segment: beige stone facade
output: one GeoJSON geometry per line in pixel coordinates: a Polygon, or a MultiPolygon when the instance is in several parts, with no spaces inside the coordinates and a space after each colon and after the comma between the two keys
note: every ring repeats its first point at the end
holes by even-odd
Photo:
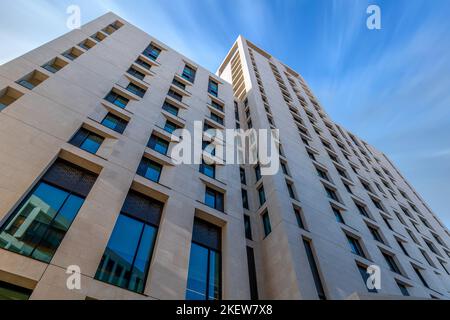
{"type": "Polygon", "coordinates": [[[332,121],[317,102],[302,78],[287,66],[240,36],[215,75],[111,12],[0,67],[0,149],[0,218],[3,225],[58,157],[99,175],[49,264],[0,248],[0,281],[32,290],[31,299],[185,299],[194,216],[221,227],[221,299],[249,299],[256,294],[251,289],[246,247],[252,248],[255,255],[257,294],[260,299],[339,299],[382,296],[403,297],[397,282],[402,284],[411,296],[421,298],[450,298],[450,239],[448,231],[391,163],[386,156],[332,121]],[[170,141],[170,151],[180,140],[163,130],[166,119],[191,131],[196,120],[209,122],[212,100],[224,106],[220,114],[225,124],[211,123],[218,128],[236,128],[235,100],[238,106],[239,125],[246,130],[250,117],[253,128],[278,128],[286,171],[256,181],[253,165],[217,165],[214,179],[200,173],[198,164],[173,165],[170,158],[147,147],[151,134],[170,141]],[[129,190],[134,190],[164,203],[144,292],[136,293],[95,279],[95,275],[129,190]],[[81,127],[104,138],[94,155],[68,142],[81,127]],[[363,266],[378,265],[381,270],[381,289],[376,293],[368,293],[356,264],[363,266]],[[143,156],[164,166],[158,183],[135,174],[143,156]],[[213,209],[204,203],[206,186],[224,194],[224,211],[213,209]],[[125,132],[119,133],[100,124],[109,111],[127,122],[125,132]],[[72,265],[80,266],[82,289],[68,290],[66,268],[72,265]],[[124,109],[104,99],[111,90],[130,100],[124,109]],[[359,240],[365,257],[351,253],[346,234],[359,240]],[[141,54],[150,43],[162,51],[155,61],[141,54]],[[190,83],[181,76],[186,64],[196,70],[195,83],[190,83]],[[180,108],[177,117],[161,108],[166,100],[180,108]],[[218,98],[207,92],[210,78],[219,84],[218,98]],[[142,98],[126,89],[130,82],[146,91],[142,98]],[[272,231],[265,237],[262,216],[267,211],[272,231]],[[244,214],[251,219],[252,240],[246,238],[244,214]],[[54,73],[41,66],[52,60],[60,69],[54,73]],[[392,271],[383,253],[392,257],[400,272],[392,271]],[[257,190],[263,184],[266,201],[260,206],[257,190]],[[166,95],[171,88],[183,96],[181,102],[166,95]],[[250,209],[243,209],[242,189],[247,191],[250,209]],[[30,90],[16,82],[24,77],[35,86],[30,90]],[[141,79],[127,72],[131,65],[145,76],[141,79]],[[324,186],[336,192],[337,200],[328,199],[324,186]],[[369,217],[363,217],[355,206],[355,202],[366,208],[369,217]],[[336,221],[332,206],[341,213],[345,223],[336,221]],[[171,84],[174,78],[186,85],[185,91],[171,84]],[[152,66],[150,71],[135,63],[137,58],[152,66]],[[377,230],[381,238],[377,242],[368,227],[377,230]],[[240,168],[245,171],[246,185],[241,185],[240,168]],[[317,167],[326,172],[327,179],[318,177],[317,167]],[[303,226],[299,227],[293,207],[300,215],[303,226]],[[419,270],[428,288],[418,277],[412,266],[419,270]],[[286,182],[291,186],[296,199],[291,199],[286,182]],[[73,56],[73,61],[62,54],[69,50],[73,56]],[[305,241],[310,244],[312,255],[308,256],[305,241]],[[118,26],[117,30],[104,29],[111,24],[118,26]],[[371,191],[365,190],[363,183],[369,185],[371,191]],[[371,200],[381,204],[381,211],[371,200]]]}

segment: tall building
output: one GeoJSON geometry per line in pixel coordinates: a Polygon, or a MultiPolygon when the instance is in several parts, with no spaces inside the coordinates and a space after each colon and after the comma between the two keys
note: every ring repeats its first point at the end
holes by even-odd
{"type": "Polygon", "coordinates": [[[450,244],[449,232],[384,154],[333,122],[324,111],[300,75],[244,38],[239,37],[217,72],[213,74],[116,15],[109,13],[0,67],[0,283],[0,298],[31,299],[366,299],[415,297],[426,298],[450,298],[450,244]],[[261,164],[207,164],[173,164],[170,151],[188,138],[175,129],[183,128],[193,133],[195,121],[201,121],[204,153],[216,160],[222,157],[208,149],[209,129],[279,129],[281,167],[276,175],[261,175],[261,164]],[[382,288],[367,288],[367,267],[373,265],[382,288]]]}

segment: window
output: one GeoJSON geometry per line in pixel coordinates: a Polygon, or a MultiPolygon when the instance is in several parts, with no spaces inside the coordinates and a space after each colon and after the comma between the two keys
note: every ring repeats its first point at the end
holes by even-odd
{"type": "Polygon", "coordinates": [[[295,200],[296,198],[296,197],[293,184],[287,181],[286,180],[286,184],[288,191],[290,197],[295,200]]]}
{"type": "Polygon", "coordinates": [[[343,181],[343,183],[348,193],[353,194],[353,193],[349,184],[348,184],[343,181]]]}
{"type": "Polygon", "coordinates": [[[266,237],[271,233],[271,226],[270,219],[269,215],[267,211],[265,211],[262,215],[262,219],[264,231],[265,238],[266,237]]]}
{"type": "Polygon", "coordinates": [[[169,96],[176,100],[181,102],[183,97],[182,95],[175,91],[171,89],[168,92],[168,96],[169,96]]]}
{"type": "Polygon", "coordinates": [[[247,239],[252,240],[252,236],[251,223],[250,216],[249,216],[245,214],[244,216],[244,220],[245,234],[247,239]]]}
{"type": "Polygon", "coordinates": [[[72,48],[61,54],[68,59],[73,61],[83,54],[84,53],[80,50],[75,48],[72,48]]]}
{"type": "Polygon", "coordinates": [[[307,153],[310,158],[310,159],[315,160],[316,160],[315,156],[312,152],[308,151],[307,152],[307,153]]]}
{"type": "Polygon", "coordinates": [[[248,199],[248,195],[247,190],[243,189],[241,189],[242,200],[243,202],[243,207],[248,210],[249,208],[248,199]]]}
{"type": "Polygon", "coordinates": [[[48,76],[38,71],[33,71],[33,72],[29,74],[17,81],[15,82],[26,88],[30,90],[34,89],[34,88],[47,79],[48,79],[48,76]]]}
{"type": "Polygon", "coordinates": [[[137,70],[133,67],[130,67],[127,71],[127,73],[131,75],[140,80],[144,80],[145,76],[145,74],[137,70]]]}
{"type": "Polygon", "coordinates": [[[303,221],[301,209],[297,207],[295,207],[293,208],[297,223],[298,227],[302,229],[306,229],[303,221]]]}
{"type": "Polygon", "coordinates": [[[363,250],[360,244],[359,240],[351,236],[347,235],[346,235],[351,251],[355,254],[364,258],[365,258],[365,255],[363,250]]]}
{"type": "Polygon", "coordinates": [[[337,195],[336,191],[328,187],[324,186],[326,192],[328,197],[333,200],[339,202],[339,199],[337,195]]]}
{"type": "Polygon", "coordinates": [[[410,296],[410,295],[408,291],[406,286],[398,281],[396,281],[396,283],[399,289],[403,296],[410,296]]]}
{"type": "Polygon", "coordinates": [[[192,83],[194,82],[196,74],[196,70],[191,67],[187,65],[185,65],[182,75],[183,78],[191,82],[192,83]]]}
{"type": "Polygon", "coordinates": [[[106,37],[103,33],[99,32],[96,33],[91,36],[91,37],[97,41],[100,42],[106,38],[106,37]]]}
{"type": "Polygon", "coordinates": [[[222,117],[212,112],[211,111],[210,117],[212,120],[222,125],[224,124],[224,121],[222,117]]]}
{"type": "Polygon", "coordinates": [[[240,176],[241,184],[246,185],[246,177],[245,170],[244,168],[240,168],[240,176]]]}
{"type": "Polygon", "coordinates": [[[42,68],[43,68],[52,73],[56,73],[57,72],[66,66],[68,63],[58,58],[56,58],[52,60],[43,65],[42,68]]]}
{"type": "Polygon", "coordinates": [[[369,226],[367,226],[374,239],[375,240],[381,243],[385,243],[384,242],[378,230],[375,228],[368,225],[369,226]]]}
{"type": "Polygon", "coordinates": [[[156,162],[145,157],[143,157],[138,167],[137,174],[150,180],[158,183],[160,178],[163,166],[160,164],[156,162]]]}
{"type": "Polygon", "coordinates": [[[285,175],[289,176],[289,174],[286,163],[282,162],[280,162],[280,165],[282,169],[282,171],[285,175]]]}
{"type": "Polygon", "coordinates": [[[173,84],[179,88],[183,90],[187,89],[186,88],[186,85],[180,81],[175,78],[174,78],[172,82],[172,84],[173,84]]]}
{"type": "Polygon", "coordinates": [[[111,91],[105,98],[107,101],[123,109],[124,108],[125,108],[129,101],[129,99],[124,97],[113,91],[111,91]]]}
{"type": "Polygon", "coordinates": [[[15,285],[6,282],[0,281],[0,300],[28,300],[32,293],[32,290],[28,289],[15,285]]]}
{"type": "Polygon", "coordinates": [[[166,155],[168,151],[169,146],[169,142],[157,136],[152,134],[147,145],[150,148],[164,155],[166,155]]]}
{"type": "Polygon", "coordinates": [[[380,202],[380,201],[377,200],[373,198],[371,198],[372,201],[376,208],[380,210],[383,210],[383,208],[380,202]]]}
{"type": "Polygon", "coordinates": [[[321,279],[317,264],[314,255],[312,247],[311,242],[303,238],[303,242],[308,260],[313,277],[318,296],[320,300],[326,300],[326,297],[323,285],[321,279]]]}
{"type": "Polygon", "coordinates": [[[221,232],[220,228],[195,217],[192,238],[186,294],[186,300],[221,300],[221,295],[221,232]]]}
{"type": "Polygon", "coordinates": [[[142,98],[145,95],[146,91],[146,90],[135,84],[130,82],[126,88],[128,91],[142,98]]]}
{"type": "Polygon", "coordinates": [[[256,182],[260,180],[261,178],[261,174],[260,165],[258,165],[254,168],[255,172],[256,182]]]}
{"type": "Polygon", "coordinates": [[[365,286],[369,292],[373,293],[377,293],[377,290],[375,288],[371,289],[368,288],[367,283],[369,276],[369,274],[367,272],[367,268],[361,265],[357,264],[357,267],[361,275],[365,286]]]}
{"type": "Polygon", "coordinates": [[[319,178],[320,177],[325,180],[329,181],[328,174],[327,175],[326,171],[322,170],[323,169],[316,168],[319,178]]]}
{"type": "Polygon", "coordinates": [[[224,107],[220,104],[213,100],[211,100],[211,106],[212,106],[216,109],[222,112],[224,111],[224,107]]]}
{"type": "Polygon", "coordinates": [[[427,288],[429,288],[429,286],[422,274],[420,269],[417,267],[413,265],[412,266],[416,274],[423,285],[427,288]]]}
{"type": "Polygon", "coordinates": [[[436,266],[433,262],[430,257],[424,250],[420,249],[419,249],[422,255],[425,259],[429,265],[435,268],[436,268],[436,266]]]}
{"type": "Polygon", "coordinates": [[[148,63],[139,58],[134,62],[137,64],[143,67],[148,70],[152,69],[151,68],[151,65],[148,63]]]}
{"type": "Polygon", "coordinates": [[[251,300],[258,300],[258,294],[257,283],[256,270],[254,254],[253,248],[252,248],[248,246],[246,247],[247,251],[247,258],[248,264],[249,276],[250,294],[251,300]]]}
{"type": "Polygon", "coordinates": [[[161,52],[161,49],[158,48],[152,44],[151,44],[144,50],[143,54],[149,58],[155,61],[158,57],[161,52]]]}
{"type": "Polygon", "coordinates": [[[170,133],[172,133],[179,128],[178,127],[178,126],[172,122],[168,120],[167,119],[164,126],[164,130],[170,133]]]}
{"type": "Polygon", "coordinates": [[[49,263],[60,244],[95,182],[97,176],[94,174],[63,160],[57,160],[44,175],[33,189],[25,198],[0,229],[0,247],[16,253],[49,263]]]}
{"type": "Polygon", "coordinates": [[[332,210],[334,214],[336,221],[340,223],[345,224],[345,222],[341,213],[341,211],[333,206],[332,205],[332,210]]]}
{"type": "Polygon", "coordinates": [[[403,242],[398,239],[396,239],[397,242],[402,251],[405,255],[409,257],[409,255],[406,249],[403,244],[403,242]]]}
{"type": "Polygon", "coordinates": [[[166,101],[167,102],[164,102],[162,109],[175,116],[178,116],[179,109],[166,101]]]}
{"type": "Polygon", "coordinates": [[[217,82],[211,79],[209,81],[208,88],[208,92],[213,95],[213,96],[218,97],[218,86],[219,86],[217,82]]]}
{"type": "Polygon", "coordinates": [[[382,252],[382,254],[384,257],[391,271],[396,273],[401,274],[401,272],[393,256],[384,252],[382,252]]]}
{"type": "Polygon", "coordinates": [[[89,39],[87,39],[78,44],[78,46],[86,50],[89,50],[95,46],[96,44],[95,42],[89,39]]]}
{"type": "Polygon", "coordinates": [[[69,142],[71,144],[81,149],[91,153],[94,154],[97,152],[101,145],[104,139],[104,138],[96,134],[91,132],[85,128],[81,128],[72,138],[69,142]]]}
{"type": "Polygon", "coordinates": [[[360,204],[355,202],[355,206],[356,206],[360,214],[364,216],[369,218],[369,215],[367,210],[366,207],[360,204]]]}
{"type": "Polygon", "coordinates": [[[264,187],[262,184],[257,190],[259,198],[260,206],[262,206],[266,201],[264,187]]]}
{"type": "Polygon", "coordinates": [[[11,104],[23,95],[22,93],[10,87],[8,87],[0,91],[0,111],[1,111],[11,104]]]}
{"type": "Polygon", "coordinates": [[[205,160],[202,160],[202,162],[200,165],[200,172],[209,177],[215,179],[215,171],[216,169],[214,164],[208,164],[203,161],[205,160]]]}
{"type": "Polygon", "coordinates": [[[424,241],[427,245],[428,247],[434,254],[439,255],[440,255],[437,250],[433,243],[432,243],[429,241],[425,239],[424,240],[424,241]]]}
{"type": "Polygon", "coordinates": [[[123,133],[128,123],[127,121],[111,113],[108,113],[101,123],[103,125],[121,134],[123,133]]]}
{"type": "Polygon", "coordinates": [[[123,206],[105,250],[95,276],[95,279],[126,289],[140,293],[144,292],[146,281],[148,271],[158,230],[159,223],[163,207],[162,203],[133,191],[130,191],[123,206]]]}
{"type": "Polygon", "coordinates": [[[224,194],[209,187],[206,187],[205,194],[205,204],[210,207],[223,212],[224,210],[224,194]]]}

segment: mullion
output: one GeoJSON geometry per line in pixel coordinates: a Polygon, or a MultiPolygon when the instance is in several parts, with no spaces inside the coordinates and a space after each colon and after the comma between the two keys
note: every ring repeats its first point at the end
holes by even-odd
{"type": "MultiPolygon", "coordinates": [[[[133,259],[131,264],[131,268],[130,272],[132,272],[134,268],[135,263],[138,251],[139,251],[140,244],[142,240],[143,233],[145,228],[145,223],[142,223],[144,222],[138,220],[142,225],[142,227],[140,235],[136,248],[133,259]]],[[[131,280],[131,275],[130,278],[127,284],[127,289],[129,289],[130,282],[131,280]]],[[[144,286],[145,288],[145,285],[144,286]]]]}
{"type": "Polygon", "coordinates": [[[58,210],[55,215],[48,224],[45,231],[43,236],[42,236],[34,247],[30,254],[30,257],[32,257],[37,247],[39,247],[45,237],[48,235],[50,227],[52,226],[55,220],[64,206],[67,202],[71,195],[71,193],[69,193],[63,202],[58,210]]]}

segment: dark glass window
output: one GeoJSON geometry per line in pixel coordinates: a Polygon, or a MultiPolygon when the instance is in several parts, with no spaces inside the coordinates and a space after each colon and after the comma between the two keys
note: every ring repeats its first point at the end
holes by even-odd
{"type": "Polygon", "coordinates": [[[246,185],[246,177],[245,170],[244,168],[240,168],[240,176],[241,184],[246,185]]]}
{"type": "Polygon", "coordinates": [[[383,210],[383,208],[381,204],[378,200],[371,198],[372,201],[377,209],[382,210],[383,210]]]}
{"type": "Polygon", "coordinates": [[[52,73],[55,73],[62,69],[67,63],[58,58],[56,58],[52,60],[41,66],[43,68],[52,73]]]}
{"type": "Polygon", "coordinates": [[[246,248],[247,254],[248,268],[249,272],[249,276],[250,294],[251,300],[258,300],[258,290],[257,285],[256,268],[255,263],[254,252],[253,248],[252,248],[248,246],[246,248]]]}
{"type": "Polygon", "coordinates": [[[158,227],[163,206],[163,204],[153,199],[132,191],[128,195],[123,206],[96,273],[95,279],[136,292],[141,293],[144,291],[148,271],[157,234],[158,227]]]}
{"type": "Polygon", "coordinates": [[[44,262],[49,263],[64,237],[96,180],[96,175],[63,160],[57,160],[33,189],[21,203],[0,229],[0,247],[44,262]]]}
{"type": "Polygon", "coordinates": [[[143,54],[153,60],[156,60],[161,52],[161,49],[160,49],[156,47],[152,44],[151,44],[144,50],[143,54]]]}
{"type": "Polygon", "coordinates": [[[243,207],[248,210],[249,208],[248,199],[248,195],[247,190],[243,189],[241,189],[242,200],[243,202],[243,207]]]}
{"type": "Polygon", "coordinates": [[[368,226],[368,228],[374,239],[375,240],[381,243],[384,243],[382,238],[378,230],[370,226],[368,226]]]}
{"type": "Polygon", "coordinates": [[[332,208],[333,212],[335,216],[335,218],[337,222],[345,224],[345,222],[341,213],[337,208],[333,207],[332,208]]]}
{"type": "Polygon", "coordinates": [[[106,100],[117,106],[121,108],[125,108],[129,101],[129,99],[122,96],[113,91],[112,91],[105,97],[105,101],[106,100]]]}
{"type": "Polygon", "coordinates": [[[205,194],[205,204],[215,209],[223,212],[224,210],[224,197],[223,193],[220,192],[208,187],[206,187],[205,194]]]}
{"type": "Polygon", "coordinates": [[[409,255],[407,251],[402,242],[403,241],[401,241],[397,239],[396,239],[399,246],[404,254],[409,257],[409,255]]]}
{"type": "Polygon", "coordinates": [[[141,80],[144,80],[145,76],[145,74],[137,70],[132,67],[130,67],[127,71],[127,73],[141,80]]]}
{"type": "Polygon", "coordinates": [[[167,120],[165,123],[164,130],[170,133],[172,133],[179,128],[178,127],[178,126],[172,122],[167,120]]]}
{"type": "Polygon", "coordinates": [[[336,201],[339,201],[339,199],[336,192],[333,190],[327,187],[325,187],[325,191],[326,191],[328,197],[336,201]]]}
{"type": "Polygon", "coordinates": [[[422,274],[421,272],[422,271],[417,268],[418,267],[413,266],[413,268],[416,274],[422,283],[426,288],[429,288],[429,286],[422,274]]]}
{"type": "Polygon", "coordinates": [[[6,282],[0,281],[0,300],[28,300],[32,293],[32,290],[17,286],[6,282]]]}
{"type": "Polygon", "coordinates": [[[104,138],[84,128],[80,128],[78,132],[73,136],[69,143],[80,148],[81,149],[91,153],[94,154],[97,152],[101,145],[104,139],[104,138]]]}
{"type": "Polygon", "coordinates": [[[224,110],[223,106],[213,100],[212,99],[211,104],[215,109],[216,109],[223,112],[224,110]]]}
{"type": "Polygon", "coordinates": [[[148,63],[139,58],[134,62],[137,64],[143,67],[148,70],[152,69],[151,68],[151,65],[148,63]]]}
{"type": "Polygon", "coordinates": [[[216,97],[218,96],[218,83],[210,79],[209,81],[208,90],[209,93],[216,97]]]}
{"type": "Polygon", "coordinates": [[[139,175],[155,182],[159,182],[163,166],[158,163],[154,161],[144,157],[141,161],[138,168],[137,173],[139,175]]]}
{"type": "Polygon", "coordinates": [[[258,191],[259,200],[261,207],[266,201],[264,187],[262,186],[260,186],[257,191],[258,191]]]}
{"type": "Polygon", "coordinates": [[[390,255],[384,252],[382,252],[382,254],[384,257],[391,271],[395,272],[396,273],[401,274],[401,272],[393,256],[390,255]]]}
{"type": "Polygon", "coordinates": [[[108,113],[101,123],[105,126],[121,134],[123,133],[128,123],[127,121],[111,113],[108,113]]]}
{"type": "Polygon", "coordinates": [[[196,71],[191,67],[187,65],[185,65],[182,75],[183,78],[193,83],[195,79],[196,71]]]}
{"type": "Polygon", "coordinates": [[[281,168],[282,168],[282,172],[286,175],[289,175],[286,164],[284,162],[280,162],[281,168]]]}
{"type": "Polygon", "coordinates": [[[353,253],[357,255],[365,258],[365,255],[363,250],[360,244],[358,239],[355,238],[348,235],[346,235],[350,248],[353,253]]]}
{"type": "Polygon", "coordinates": [[[400,292],[401,292],[403,296],[410,296],[409,291],[408,293],[407,287],[403,284],[397,281],[396,281],[398,288],[399,286],[400,292]]]}
{"type": "Polygon", "coordinates": [[[325,171],[318,168],[316,168],[317,172],[319,176],[320,177],[328,181],[329,181],[329,179],[327,173],[325,171]]]}
{"type": "Polygon", "coordinates": [[[194,221],[194,226],[193,230],[190,256],[186,295],[186,300],[217,300],[221,299],[222,284],[221,277],[221,229],[211,224],[196,218],[194,221]]]}
{"type": "Polygon", "coordinates": [[[129,83],[127,87],[126,88],[128,91],[142,98],[145,95],[146,91],[146,90],[137,85],[133,83],[129,83]]]}
{"type": "Polygon", "coordinates": [[[323,285],[321,280],[320,275],[316,261],[313,252],[310,241],[303,239],[303,241],[308,260],[313,277],[318,296],[320,300],[326,300],[326,297],[323,285]]]}
{"type": "Polygon", "coordinates": [[[169,96],[175,99],[176,100],[181,102],[183,97],[182,95],[175,91],[171,89],[168,92],[168,96],[169,96]]]}
{"type": "Polygon", "coordinates": [[[252,236],[251,223],[250,216],[244,214],[244,219],[245,235],[247,239],[252,240],[252,236]]]}
{"type": "Polygon", "coordinates": [[[360,214],[366,217],[369,217],[368,213],[365,207],[357,203],[355,203],[356,206],[360,214]]]}
{"type": "Polygon", "coordinates": [[[270,218],[268,213],[266,210],[262,215],[262,219],[264,231],[265,238],[266,237],[272,232],[271,227],[270,218]]]}
{"type": "Polygon", "coordinates": [[[211,164],[208,164],[203,161],[202,160],[202,164],[200,164],[200,172],[211,178],[215,179],[215,165],[211,164]]]}
{"type": "Polygon", "coordinates": [[[176,107],[166,101],[166,103],[165,101],[162,108],[166,111],[173,115],[178,116],[179,108],[176,107]]]}
{"type": "Polygon", "coordinates": [[[256,181],[259,181],[261,178],[261,174],[260,165],[258,165],[254,168],[255,172],[256,181]]]}
{"type": "Polygon", "coordinates": [[[377,290],[375,288],[371,289],[370,290],[367,286],[367,281],[369,277],[369,274],[367,272],[366,267],[364,267],[358,264],[357,266],[360,273],[364,282],[364,284],[368,291],[372,293],[377,293],[377,290]]]}
{"type": "Polygon", "coordinates": [[[295,193],[293,187],[293,186],[290,182],[289,184],[286,180],[286,184],[288,191],[289,194],[292,199],[296,199],[295,193]]]}
{"type": "Polygon", "coordinates": [[[222,125],[224,124],[224,122],[223,118],[216,114],[212,112],[211,113],[210,118],[216,122],[222,125]]]}
{"type": "Polygon", "coordinates": [[[172,84],[173,84],[180,88],[184,90],[186,89],[186,85],[180,81],[175,78],[174,78],[172,82],[172,84]]]}
{"type": "Polygon", "coordinates": [[[147,146],[152,149],[162,154],[166,155],[168,151],[169,146],[169,142],[155,135],[152,135],[150,138],[147,146]]]}
{"type": "Polygon", "coordinates": [[[297,223],[299,227],[300,228],[305,229],[305,226],[302,218],[301,209],[295,207],[293,208],[297,223]]]}

